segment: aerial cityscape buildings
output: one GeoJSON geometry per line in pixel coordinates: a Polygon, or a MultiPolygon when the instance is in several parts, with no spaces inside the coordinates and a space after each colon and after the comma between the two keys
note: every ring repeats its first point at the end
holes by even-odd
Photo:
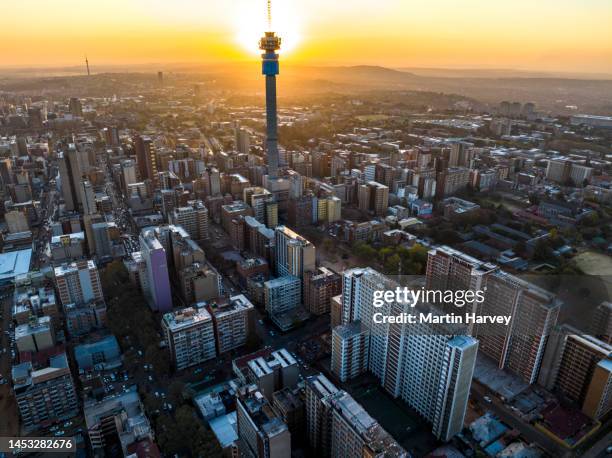
{"type": "MultiPolygon", "coordinates": [[[[121,73],[80,59],[79,75],[0,73],[0,437],[74,439],[76,457],[318,457],[343,458],[608,456],[612,431],[612,309],[608,276],[612,268],[612,123],[606,79],[482,77],[480,70],[394,69],[368,66],[304,68],[279,71],[281,43],[268,1],[268,27],[259,41],[261,73],[255,90],[249,84],[259,73],[239,64],[229,73],[156,64],[121,73]]],[[[283,37],[283,61],[292,41],[283,37]]],[[[379,47],[378,37],[368,37],[368,46],[379,47]]]]}

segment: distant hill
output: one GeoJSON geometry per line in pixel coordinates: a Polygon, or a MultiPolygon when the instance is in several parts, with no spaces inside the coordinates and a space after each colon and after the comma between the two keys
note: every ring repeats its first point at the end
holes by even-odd
{"type": "MultiPolygon", "coordinates": [[[[578,112],[612,115],[612,79],[607,78],[595,79],[561,76],[550,73],[526,72],[503,69],[486,70],[470,69],[423,69],[413,68],[395,69],[378,66],[363,65],[353,66],[317,66],[295,65],[281,61],[281,68],[278,80],[280,97],[302,94],[325,93],[331,92],[356,94],[362,91],[425,91],[459,95],[478,100],[484,103],[497,104],[503,100],[537,103],[538,108],[555,114],[572,112],[569,106],[576,106],[578,112]]],[[[191,80],[214,81],[215,87],[252,94],[260,94],[264,91],[259,61],[213,65],[183,64],[152,64],[129,66],[92,66],[93,72],[125,73],[129,72],[154,74],[158,71],[164,71],[169,81],[181,74],[187,75],[191,80]]],[[[10,87],[10,81],[27,76],[39,78],[44,74],[42,69],[0,70],[1,86],[10,87]]],[[[46,69],[48,75],[59,76],[84,75],[84,69],[80,67],[46,69]]],[[[20,90],[25,90],[28,84],[21,81],[20,90]]]]}

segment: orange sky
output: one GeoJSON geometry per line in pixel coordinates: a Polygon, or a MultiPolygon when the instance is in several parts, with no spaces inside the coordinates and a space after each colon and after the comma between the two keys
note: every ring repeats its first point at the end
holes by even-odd
{"type": "MultiPolygon", "coordinates": [[[[506,68],[582,72],[612,72],[612,0],[273,0],[274,27],[284,40],[282,60],[312,64],[371,64],[398,67],[405,66],[506,68]]],[[[4,2],[2,8],[3,24],[0,30],[0,66],[42,65],[79,65],[87,53],[92,64],[237,61],[256,58],[256,40],[265,27],[265,0],[93,0],[23,0],[4,2]]]]}

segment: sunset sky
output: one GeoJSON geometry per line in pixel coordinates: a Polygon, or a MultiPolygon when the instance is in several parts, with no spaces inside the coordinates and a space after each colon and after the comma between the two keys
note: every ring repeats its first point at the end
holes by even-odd
{"type": "MultiPolygon", "coordinates": [[[[274,26],[284,40],[283,61],[314,65],[341,64],[368,64],[395,67],[435,67],[504,68],[582,72],[612,72],[612,0],[273,0],[274,26]]],[[[257,58],[256,40],[265,27],[266,1],[262,0],[5,0],[2,6],[2,26],[0,30],[0,66],[31,66],[79,65],[86,53],[93,64],[118,64],[243,61],[257,58]]]]}

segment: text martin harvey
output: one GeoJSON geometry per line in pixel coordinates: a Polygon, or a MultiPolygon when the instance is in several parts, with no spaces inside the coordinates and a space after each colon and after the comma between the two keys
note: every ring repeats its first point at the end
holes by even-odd
{"type": "Polygon", "coordinates": [[[405,312],[398,315],[385,315],[382,313],[374,313],[372,318],[374,323],[405,324],[427,323],[434,324],[501,324],[508,326],[511,319],[511,315],[479,315],[475,313],[466,313],[462,315],[453,313],[440,315],[432,313],[426,313],[410,314],[405,312]]]}

